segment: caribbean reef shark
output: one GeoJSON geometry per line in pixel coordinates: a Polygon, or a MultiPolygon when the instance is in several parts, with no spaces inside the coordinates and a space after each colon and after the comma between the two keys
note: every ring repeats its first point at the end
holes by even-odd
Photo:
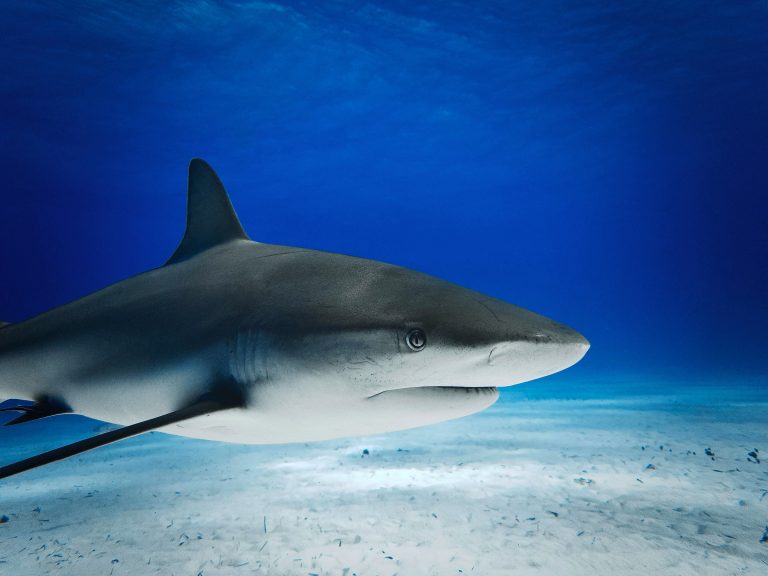
{"type": "Polygon", "coordinates": [[[217,175],[207,163],[196,158],[189,165],[187,224],[182,241],[165,265],[121,282],[26,321],[0,326],[0,398],[21,400],[3,409],[22,413],[6,424],[12,425],[62,413],[76,413],[124,427],[0,468],[1,478],[149,430],[220,441],[252,444],[302,442],[387,432],[439,422],[481,411],[495,402],[501,388],[559,372],[582,359],[590,344],[575,330],[537,314],[425,274],[381,262],[349,256],[251,241],[244,231],[217,175]]]}

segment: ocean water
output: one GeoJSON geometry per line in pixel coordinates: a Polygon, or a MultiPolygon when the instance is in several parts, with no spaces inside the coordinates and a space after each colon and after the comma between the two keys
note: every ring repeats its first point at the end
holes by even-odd
{"type": "MultiPolygon", "coordinates": [[[[746,459],[749,451],[768,452],[768,40],[768,5],[764,0],[740,3],[509,1],[400,2],[10,1],[0,15],[0,320],[17,322],[164,263],[183,235],[187,162],[202,156],[218,171],[252,239],[337,252],[408,266],[514,303],[571,325],[592,341],[588,356],[567,371],[504,391],[498,405],[471,418],[411,432],[307,446],[235,447],[152,434],[0,483],[0,574],[363,574],[642,573],[759,573],[768,562],[767,464],[746,459]],[[337,489],[346,475],[354,480],[348,491],[337,489]]],[[[0,431],[2,464],[100,429],[102,423],[66,416],[0,431]]]]}

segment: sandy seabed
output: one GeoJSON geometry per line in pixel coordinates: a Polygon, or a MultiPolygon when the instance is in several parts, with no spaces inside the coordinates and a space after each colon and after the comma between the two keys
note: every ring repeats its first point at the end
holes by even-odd
{"type": "MultiPolygon", "coordinates": [[[[768,574],[768,403],[706,401],[693,397],[657,396],[611,400],[531,400],[506,398],[482,414],[436,426],[382,436],[287,446],[240,446],[185,439],[152,433],[0,482],[0,568],[2,576],[75,575],[355,575],[660,574],[689,575],[768,574]]],[[[93,433],[101,424],[78,417],[64,416],[0,431],[3,464],[93,433]]]]}

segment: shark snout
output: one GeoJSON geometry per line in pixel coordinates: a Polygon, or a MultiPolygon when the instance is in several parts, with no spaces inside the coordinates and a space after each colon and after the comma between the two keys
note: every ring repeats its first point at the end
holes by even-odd
{"type": "Polygon", "coordinates": [[[489,346],[485,361],[495,386],[507,386],[547,376],[568,368],[583,358],[590,346],[589,341],[578,332],[566,326],[549,321],[546,326],[539,327],[527,333],[505,338],[489,346]]]}
{"type": "Polygon", "coordinates": [[[532,342],[544,344],[554,344],[573,347],[575,349],[582,349],[586,353],[590,345],[589,341],[580,333],[566,325],[550,321],[547,327],[535,331],[530,335],[532,342]]]}

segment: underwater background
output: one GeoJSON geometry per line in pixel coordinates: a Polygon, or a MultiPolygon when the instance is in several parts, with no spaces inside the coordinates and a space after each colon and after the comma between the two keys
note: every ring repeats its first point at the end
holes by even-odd
{"type": "Polygon", "coordinates": [[[593,342],[588,357],[557,380],[643,375],[674,381],[764,376],[768,334],[768,7],[765,2],[361,2],[23,2],[5,2],[0,20],[2,227],[0,246],[0,319],[18,321],[165,262],[183,232],[187,162],[202,156],[220,173],[246,229],[255,240],[341,252],[409,266],[521,305],[574,326],[593,342]]]}
{"type": "MultiPolygon", "coordinates": [[[[645,457],[645,445],[667,444],[669,433],[684,456],[720,439],[740,462],[757,441],[768,452],[768,6],[767,2],[583,1],[237,1],[9,1],[0,13],[0,320],[17,322],[164,263],[179,242],[184,226],[187,163],[202,156],[217,170],[249,235],[255,240],[339,252],[403,265],[500,298],[571,325],[593,345],[583,361],[563,373],[508,389],[494,409],[457,423],[370,440],[287,448],[219,447],[212,468],[249,458],[274,458],[274,483],[259,487],[263,506],[280,508],[281,473],[290,470],[297,518],[302,515],[301,487],[316,481],[326,452],[341,450],[349,465],[375,466],[360,453],[381,445],[383,471],[408,452],[407,470],[446,464],[475,452],[487,464],[539,433],[524,449],[539,464],[565,444],[592,466],[609,452],[615,470],[626,464],[616,443],[635,445],[637,470],[665,469],[645,457]],[[579,436],[580,410],[595,435],[579,436]],[[727,413],[712,411],[729,402],[727,413]]],[[[141,474],[157,474],[158,493],[174,500],[173,471],[155,469],[169,445],[188,461],[205,452],[201,443],[153,434],[84,457],[59,468],[29,473],[36,483],[0,486],[0,513],[11,519],[0,531],[0,569],[17,566],[8,574],[137,572],[145,558],[68,566],[31,559],[20,567],[18,538],[41,538],[32,509],[51,490],[62,490],[98,482],[102,487],[101,518],[117,509],[118,498],[107,487],[135,474],[134,502],[142,501],[141,474]],[[146,446],[140,473],[123,458],[146,446]],[[64,486],[55,478],[68,469],[64,486]]],[[[674,573],[706,574],[708,525],[729,526],[711,573],[749,572],[768,562],[768,474],[755,464],[748,478],[729,485],[733,505],[710,523],[690,501],[685,509],[698,515],[687,535],[691,562],[674,573]],[[730,543],[744,533],[746,545],[730,543]]],[[[550,573],[614,573],[673,566],[679,534],[659,515],[646,559],[666,546],[670,562],[651,565],[616,558],[610,545],[596,558],[579,548],[540,548],[558,562],[579,550],[572,565],[549,565],[550,573]]],[[[0,431],[5,462],[92,432],[92,420],[65,417],[0,431]]],[[[715,506],[726,467],[710,470],[714,457],[663,478],[622,526],[626,529],[658,502],[693,496],[673,479],[691,473],[715,506]]],[[[390,497],[406,507],[414,484],[393,482],[355,484],[379,503],[356,502],[368,515],[390,497]]],[[[568,475],[567,490],[619,489],[624,483],[587,476],[581,464],[568,475]]],[[[295,573],[389,573],[358,557],[358,563],[309,568],[295,573]]],[[[441,529],[446,549],[468,540],[466,534],[448,532],[472,506],[459,503],[441,529]]],[[[340,541],[395,538],[403,523],[382,527],[367,523],[371,534],[343,533],[340,541]]],[[[492,520],[478,533],[501,555],[512,546],[492,520]]],[[[218,480],[202,476],[210,488],[193,488],[196,506],[213,510],[218,480]]],[[[296,564],[278,554],[253,573],[291,573],[296,564]]],[[[179,573],[247,573],[220,560],[204,569],[192,563],[179,573]]],[[[228,505],[232,518],[211,520],[219,529],[250,503],[246,485],[228,505]]],[[[442,566],[415,563],[400,574],[455,573],[442,566]]],[[[415,484],[462,492],[436,476],[415,484]]],[[[564,521],[552,508],[519,517],[564,521]]],[[[318,488],[331,516],[345,505],[318,488]]],[[[504,573],[506,559],[478,573],[504,573]]],[[[321,485],[329,490],[345,479],[341,472],[321,485]]],[[[258,544],[243,563],[271,551],[258,544]]],[[[520,476],[519,487],[540,484],[536,477],[520,476]]],[[[235,478],[259,466],[246,463],[232,473],[235,478]]],[[[136,526],[152,525],[139,511],[132,517],[136,526]]],[[[642,551],[642,533],[624,546],[642,551]]],[[[133,549],[154,545],[134,534],[133,549]]],[[[301,541],[318,543],[312,530],[301,532],[301,541]]],[[[474,557],[468,548],[462,556],[467,573],[474,557]]],[[[573,526],[574,543],[589,530],[573,526]]],[[[170,554],[160,573],[179,562],[170,554]]],[[[54,515],[79,514],[61,507],[54,515]]]]}

